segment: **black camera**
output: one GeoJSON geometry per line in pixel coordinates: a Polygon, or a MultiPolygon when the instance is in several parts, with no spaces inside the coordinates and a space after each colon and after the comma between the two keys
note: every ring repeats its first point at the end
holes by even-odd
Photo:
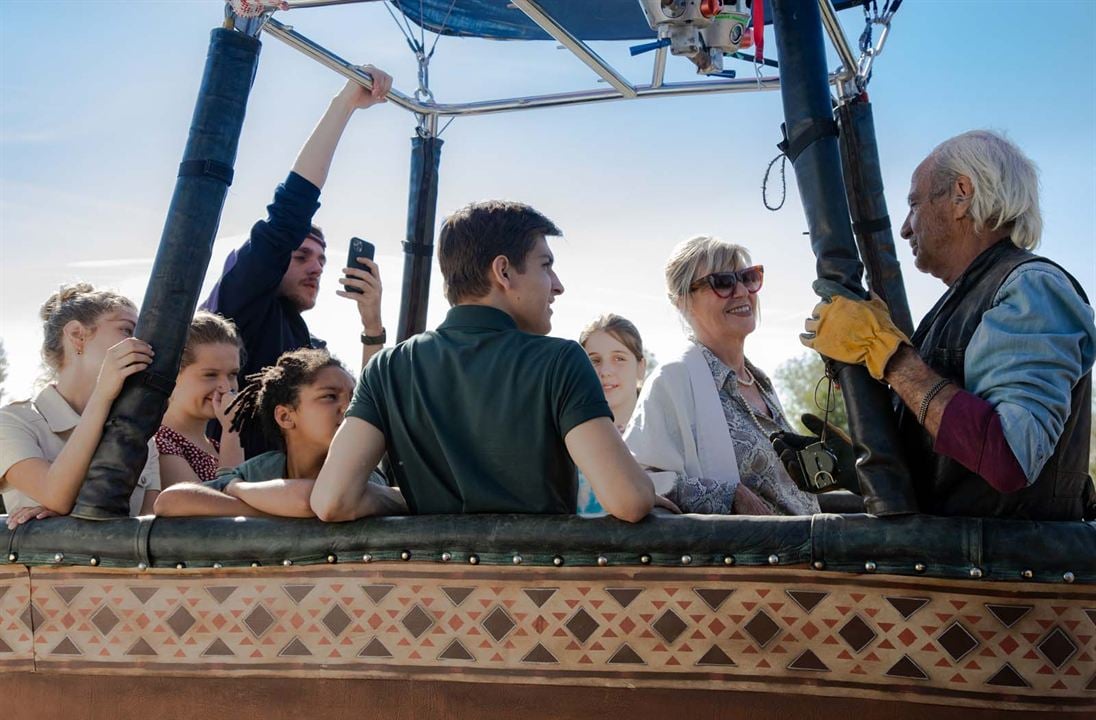
{"type": "Polygon", "coordinates": [[[836,478],[838,470],[838,461],[835,455],[820,441],[807,446],[796,453],[804,481],[811,492],[819,493],[837,489],[839,484],[836,478]]]}

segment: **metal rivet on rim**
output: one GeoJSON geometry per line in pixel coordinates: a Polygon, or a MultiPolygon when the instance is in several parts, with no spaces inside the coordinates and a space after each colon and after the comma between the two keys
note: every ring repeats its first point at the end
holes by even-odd
{"type": "Polygon", "coordinates": [[[983,572],[980,568],[974,567],[969,570],[970,577],[977,579],[981,578],[983,576],[983,572]]]}
{"type": "Polygon", "coordinates": [[[405,550],[400,553],[400,556],[401,560],[405,561],[409,561],[411,558],[411,554],[410,552],[405,550]]]}
{"type": "Polygon", "coordinates": [[[62,553],[56,553],[53,558],[55,564],[56,563],[61,563],[64,559],[64,554],[62,553]]]}
{"type": "Polygon", "coordinates": [[[1073,572],[1068,572],[1068,571],[1063,574],[1062,578],[1064,582],[1069,583],[1073,583],[1075,580],[1075,576],[1073,572]]]}
{"type": "Polygon", "coordinates": [[[559,556],[555,556],[552,561],[554,565],[558,567],[563,565],[564,561],[563,557],[559,556]]]}
{"type": "Polygon", "coordinates": [[[926,564],[919,562],[914,565],[915,572],[920,573],[924,573],[926,570],[926,564]]]}
{"type": "Polygon", "coordinates": [[[257,568],[261,567],[261,563],[257,561],[255,561],[251,563],[251,567],[253,568],[257,568]]]}
{"type": "Polygon", "coordinates": [[[326,559],[328,563],[333,564],[337,562],[337,557],[333,554],[329,554],[326,559]]]}
{"type": "Polygon", "coordinates": [[[864,567],[865,571],[871,573],[877,571],[877,564],[873,561],[866,561],[864,567]]]}
{"type": "Polygon", "coordinates": [[[687,554],[686,554],[681,557],[681,565],[687,565],[691,564],[692,560],[692,556],[687,554]]]}
{"type": "Polygon", "coordinates": [[[1028,569],[1021,571],[1021,576],[1025,579],[1032,579],[1033,577],[1033,571],[1028,569]]]}
{"type": "Polygon", "coordinates": [[[98,557],[91,557],[89,561],[92,566],[97,566],[99,565],[99,561],[98,557]]]}
{"type": "Polygon", "coordinates": [[[768,558],[769,564],[774,565],[779,564],[779,556],[776,554],[771,554],[768,558]]]}
{"type": "Polygon", "coordinates": [[[479,558],[476,554],[471,554],[468,558],[469,564],[473,565],[477,565],[479,562],[479,558]]]}
{"type": "Polygon", "coordinates": [[[137,566],[138,570],[140,571],[144,571],[148,569],[148,565],[144,562],[140,562],[137,566]]]}
{"type": "Polygon", "coordinates": [[[223,565],[219,562],[215,562],[212,566],[213,569],[222,569],[223,565]]]}
{"type": "Polygon", "coordinates": [[[733,555],[728,555],[723,557],[723,564],[727,566],[733,566],[735,563],[735,559],[733,555]]]}
{"type": "Polygon", "coordinates": [[[523,563],[523,557],[519,554],[515,554],[512,558],[512,563],[515,565],[519,565],[523,563]]]}
{"type": "Polygon", "coordinates": [[[645,554],[640,557],[640,561],[641,563],[646,565],[651,563],[652,559],[650,555],[645,554]]]}
{"type": "Polygon", "coordinates": [[[373,558],[373,557],[370,553],[366,553],[362,555],[362,561],[366,563],[372,562],[373,558]]]}
{"type": "Polygon", "coordinates": [[[597,560],[597,564],[603,567],[608,565],[608,557],[598,555],[597,560]]]}
{"type": "Polygon", "coordinates": [[[450,562],[452,559],[452,554],[447,551],[441,554],[440,558],[442,562],[450,562]]]}
{"type": "Polygon", "coordinates": [[[824,562],[819,560],[820,561],[814,561],[812,565],[814,569],[819,570],[823,570],[825,566],[824,562]]]}
{"type": "Polygon", "coordinates": [[[175,568],[181,570],[181,569],[185,569],[186,565],[184,562],[177,562],[175,566],[175,568]]]}
{"type": "Polygon", "coordinates": [[[290,559],[286,559],[282,561],[282,565],[287,567],[292,565],[293,561],[290,559]]]}
{"type": "Polygon", "coordinates": [[[11,562],[16,562],[16,561],[18,557],[16,553],[10,553],[8,556],[8,561],[11,562]]]}

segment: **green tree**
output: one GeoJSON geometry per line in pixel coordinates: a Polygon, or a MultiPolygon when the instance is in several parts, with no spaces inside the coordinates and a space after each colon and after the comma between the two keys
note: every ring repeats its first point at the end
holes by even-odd
{"type": "Polygon", "coordinates": [[[648,348],[643,348],[643,355],[646,362],[646,367],[645,374],[641,381],[645,381],[647,377],[650,377],[654,370],[658,367],[659,363],[654,353],[648,348]]]}
{"type": "MultiPolygon", "coordinates": [[[[788,360],[778,366],[773,376],[775,386],[789,420],[800,433],[807,433],[800,420],[802,414],[811,413],[823,418],[827,394],[824,363],[820,355],[812,352],[788,360]]],[[[833,386],[833,408],[829,415],[830,423],[848,432],[847,415],[845,405],[839,389],[833,386]]]]}

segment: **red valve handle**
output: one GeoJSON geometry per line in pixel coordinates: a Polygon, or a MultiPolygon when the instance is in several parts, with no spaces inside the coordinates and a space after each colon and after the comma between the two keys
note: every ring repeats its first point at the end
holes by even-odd
{"type": "Polygon", "coordinates": [[[706,18],[710,18],[716,16],[723,8],[723,0],[701,0],[700,7],[701,15],[706,18]]]}
{"type": "Polygon", "coordinates": [[[753,45],[755,49],[755,58],[757,63],[763,62],[764,58],[764,3],[760,0],[754,0],[752,7],[753,41],[753,45]]]}

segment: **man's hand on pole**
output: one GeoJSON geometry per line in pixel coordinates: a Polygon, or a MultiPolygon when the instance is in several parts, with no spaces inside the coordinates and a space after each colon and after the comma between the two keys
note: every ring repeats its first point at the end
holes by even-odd
{"type": "Polygon", "coordinates": [[[800,336],[802,344],[833,360],[849,364],[864,365],[875,380],[882,380],[888,362],[901,346],[909,344],[909,339],[895,326],[885,303],[875,295],[869,300],[853,299],[845,292],[828,292],[834,284],[824,281],[816,281],[815,288],[824,299],[816,305],[811,317],[805,321],[805,333],[800,336]]]}

